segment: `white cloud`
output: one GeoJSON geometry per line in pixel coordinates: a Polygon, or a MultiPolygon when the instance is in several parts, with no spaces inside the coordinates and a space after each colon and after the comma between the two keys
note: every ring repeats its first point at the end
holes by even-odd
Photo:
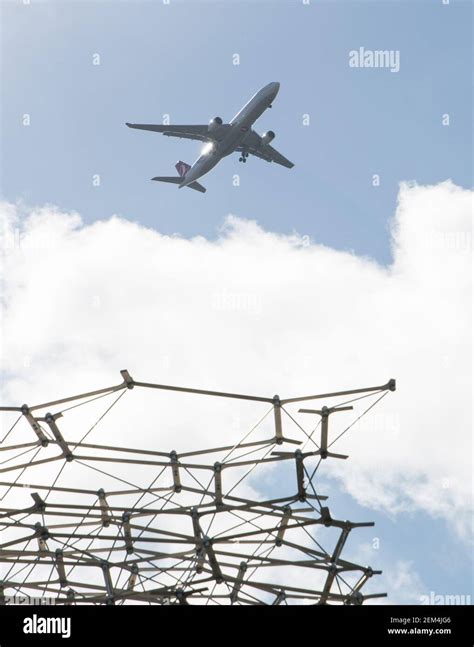
{"type": "MultiPolygon", "coordinates": [[[[2,400],[9,404],[34,403],[120,382],[118,370],[126,367],[139,380],[283,397],[380,384],[395,376],[398,388],[336,444],[334,450],[349,453],[350,459],[326,464],[358,501],[396,513],[403,509],[424,510],[455,525],[460,534],[467,536],[472,501],[471,394],[471,193],[447,182],[432,187],[402,185],[393,225],[393,265],[384,268],[372,260],[329,248],[317,242],[309,245],[302,238],[263,231],[256,223],[229,216],[217,241],[171,237],[116,217],[85,226],[77,214],[65,214],[50,206],[30,210],[4,203],[1,209],[5,223],[4,249],[3,364],[5,371],[2,400]]],[[[212,409],[197,401],[190,411],[177,396],[162,399],[172,421],[171,405],[180,407],[179,439],[184,444],[213,443],[222,436],[221,422],[232,424],[238,414],[243,429],[260,415],[260,408],[244,409],[236,403],[212,403],[212,409]]],[[[168,452],[177,437],[177,425],[168,434],[161,428],[160,441],[168,452]]],[[[141,441],[157,444],[156,435],[148,428],[141,441]]],[[[126,444],[129,431],[124,428],[117,438],[126,444]]]]}
{"type": "Polygon", "coordinates": [[[420,604],[426,589],[419,575],[416,571],[413,563],[402,560],[398,560],[393,564],[387,565],[383,570],[383,577],[385,582],[389,583],[389,597],[374,600],[378,604],[407,604],[416,605],[420,604]]]}

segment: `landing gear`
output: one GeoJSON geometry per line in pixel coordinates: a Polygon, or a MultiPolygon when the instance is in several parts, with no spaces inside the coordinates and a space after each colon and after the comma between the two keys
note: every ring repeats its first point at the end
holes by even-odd
{"type": "Polygon", "coordinates": [[[243,162],[244,163],[246,162],[249,155],[249,153],[243,151],[241,155],[241,157],[239,157],[239,162],[243,162]]]}

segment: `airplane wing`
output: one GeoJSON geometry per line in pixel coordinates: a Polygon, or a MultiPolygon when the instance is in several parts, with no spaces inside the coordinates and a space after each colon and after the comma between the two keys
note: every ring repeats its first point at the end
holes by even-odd
{"type": "Polygon", "coordinates": [[[261,136],[253,130],[251,130],[245,139],[243,145],[236,149],[239,152],[245,151],[268,162],[274,162],[287,168],[291,168],[295,165],[269,144],[263,144],[261,136]]]}
{"type": "Polygon", "coordinates": [[[227,130],[230,126],[229,124],[222,124],[210,132],[208,124],[202,125],[166,125],[140,124],[125,123],[128,127],[132,128],[157,132],[167,136],[196,140],[207,142],[219,141],[224,135],[227,130]]]}

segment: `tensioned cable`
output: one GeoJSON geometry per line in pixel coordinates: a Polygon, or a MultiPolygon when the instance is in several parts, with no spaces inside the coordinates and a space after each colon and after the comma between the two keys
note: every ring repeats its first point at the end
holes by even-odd
{"type": "Polygon", "coordinates": [[[355,420],[329,444],[328,443],[328,448],[329,448],[342,436],[351,428],[370,410],[381,400],[388,394],[388,391],[386,391],[373,403],[355,420]]]}
{"type": "MultiPolygon", "coordinates": [[[[113,391],[109,391],[111,392],[104,393],[100,395],[93,397],[85,401],[71,406],[67,408],[61,410],[62,415],[66,412],[94,401],[111,395],[115,392],[113,391]]],[[[125,391],[122,392],[125,393],[125,391]]]]}
{"type": "MultiPolygon", "coordinates": [[[[2,497],[0,497],[0,501],[4,499],[5,497],[16,483],[17,483],[18,479],[20,478],[27,468],[28,467],[24,467],[10,486],[6,491],[2,497]]],[[[42,447],[40,446],[37,450],[33,456],[32,460],[34,460],[40,451],[41,451],[42,447]]]]}
{"type": "Polygon", "coordinates": [[[115,405],[125,394],[128,390],[123,390],[119,395],[114,401],[106,410],[97,420],[81,439],[79,442],[79,446],[80,445],[99,423],[110,411],[115,405]]]}
{"type": "Polygon", "coordinates": [[[291,415],[283,406],[281,408],[285,413],[299,428],[307,437],[309,442],[311,440],[318,450],[320,448],[319,446],[306,431],[291,415]]]}
{"type": "Polygon", "coordinates": [[[6,440],[9,435],[13,430],[17,424],[21,419],[23,417],[22,414],[21,414],[13,424],[10,428],[9,430],[4,437],[0,440],[0,444],[1,444],[6,440]]]}

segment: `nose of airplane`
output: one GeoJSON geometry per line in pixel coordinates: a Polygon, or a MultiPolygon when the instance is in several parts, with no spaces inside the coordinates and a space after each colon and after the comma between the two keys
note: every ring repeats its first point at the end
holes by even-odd
{"type": "Polygon", "coordinates": [[[278,82],[273,82],[269,84],[269,86],[274,96],[276,96],[280,88],[280,83],[278,82]]]}

